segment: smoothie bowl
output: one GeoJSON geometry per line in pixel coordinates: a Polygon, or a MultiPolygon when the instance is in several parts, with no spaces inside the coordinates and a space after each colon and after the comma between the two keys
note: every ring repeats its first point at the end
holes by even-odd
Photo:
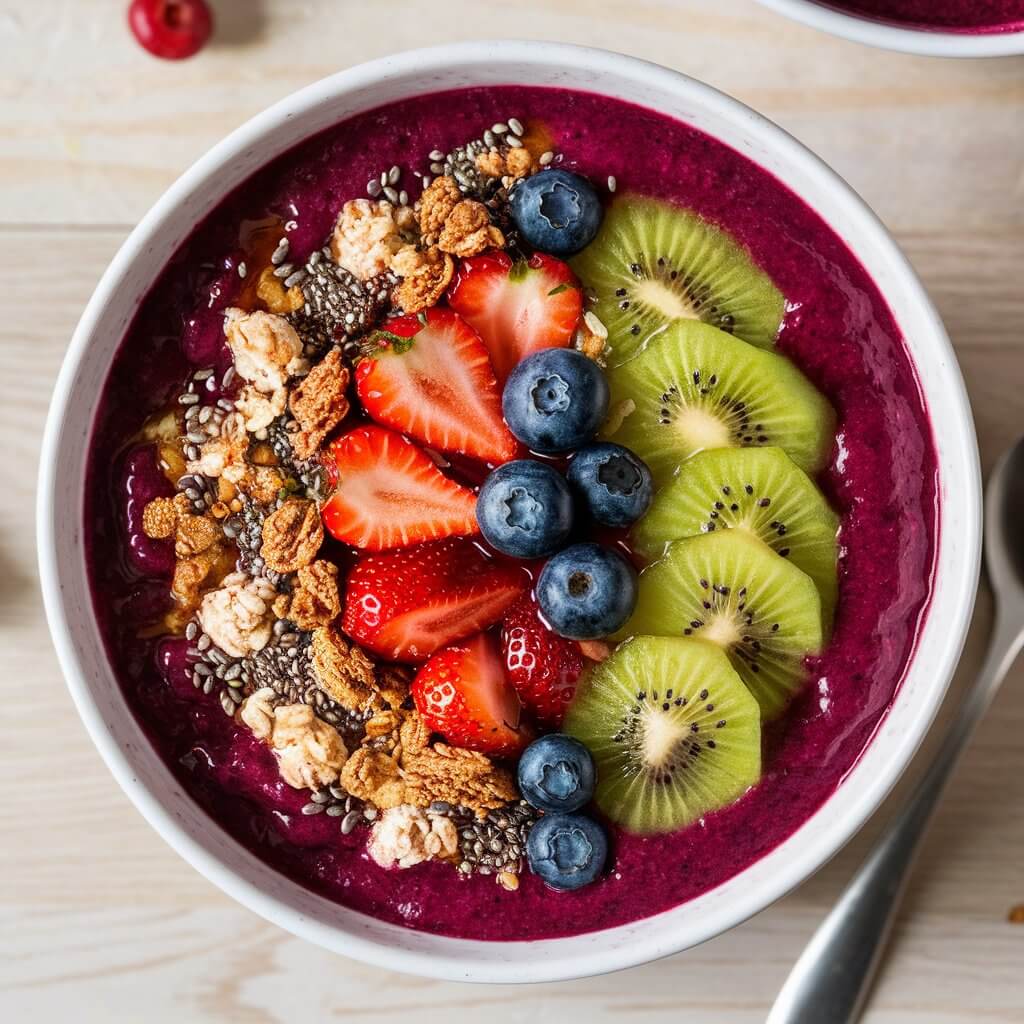
{"type": "Polygon", "coordinates": [[[293,932],[349,956],[425,975],[479,981],[546,981],[619,969],[695,945],[764,908],[823,864],[864,822],[905,768],[939,705],[964,639],[978,577],[980,481],[971,417],[954,356],[936,314],[892,240],[855,195],[811,154],[752,111],[684,76],[616,54],[550,44],[464,44],[384,59],[317,83],[253,120],[204,157],[157,203],[115,258],[82,319],[59,380],[44,444],[39,503],[40,568],[51,628],[74,699],[103,757],[142,813],[190,863],[243,903],[293,932]]]}
{"type": "Polygon", "coordinates": [[[1018,55],[1024,53],[1024,3],[1019,0],[758,0],[763,4],[807,25],[856,41],[884,48],[925,55],[952,57],[976,57],[1018,55]]]}

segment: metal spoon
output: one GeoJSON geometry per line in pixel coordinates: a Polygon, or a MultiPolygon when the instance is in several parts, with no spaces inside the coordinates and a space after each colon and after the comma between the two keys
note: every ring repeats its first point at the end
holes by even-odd
{"type": "Polygon", "coordinates": [[[911,862],[934,809],[963,750],[1024,644],[1024,454],[1024,438],[1002,457],[989,479],[985,499],[985,562],[995,598],[995,622],[986,659],[977,680],[964,697],[955,718],[919,786],[900,809],[831,912],[817,930],[788,977],[765,1024],[854,1024],[861,1016],[906,883],[911,862]]]}

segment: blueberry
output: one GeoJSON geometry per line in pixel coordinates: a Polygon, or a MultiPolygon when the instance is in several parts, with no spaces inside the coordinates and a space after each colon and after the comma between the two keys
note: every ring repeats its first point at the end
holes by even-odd
{"type": "Polygon", "coordinates": [[[579,450],[572,459],[567,474],[569,484],[580,503],[598,523],[613,527],[626,527],[638,519],[649,509],[653,496],[652,474],[646,464],[628,449],[614,443],[593,443],[579,450]]]}
{"type": "Polygon", "coordinates": [[[589,542],[572,545],[555,555],[545,564],[536,584],[535,595],[543,617],[552,630],[565,637],[579,640],[601,638],[613,633],[624,625],[634,610],[637,597],[637,580],[635,570],[621,555],[609,548],[589,542]]]}
{"type": "Polygon", "coordinates": [[[562,891],[573,891],[589,884],[598,877],[606,861],[608,849],[606,836],[600,825],[582,814],[544,814],[530,831],[526,845],[530,869],[552,888],[562,891]]]}
{"type": "Polygon", "coordinates": [[[577,174],[559,169],[544,170],[520,181],[513,191],[510,200],[511,215],[522,237],[535,249],[558,256],[572,255],[589,244],[597,233],[603,214],[601,204],[596,192],[588,180],[577,174]]]}
{"type": "Polygon", "coordinates": [[[568,813],[577,810],[586,804],[593,796],[595,777],[594,762],[587,748],[577,740],[562,734],[548,734],[529,745],[521,756],[518,765],[518,785],[523,797],[533,806],[543,811],[568,813]]]}
{"type": "Polygon", "coordinates": [[[477,521],[484,537],[492,547],[505,554],[520,558],[536,558],[551,554],[563,544],[571,530],[573,506],[570,492],[564,479],[551,465],[529,460],[516,460],[502,465],[489,474],[479,492],[476,507],[477,521]]]}
{"type": "Polygon", "coordinates": [[[522,360],[510,375],[504,389],[502,403],[503,413],[511,431],[518,439],[535,451],[548,454],[568,451],[589,441],[605,418],[609,401],[608,384],[600,367],[581,353],[573,349],[553,348],[539,351],[522,360]]]}

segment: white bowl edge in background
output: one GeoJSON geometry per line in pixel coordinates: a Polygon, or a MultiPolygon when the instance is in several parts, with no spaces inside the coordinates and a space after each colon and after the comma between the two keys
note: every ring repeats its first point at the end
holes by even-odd
{"type": "Polygon", "coordinates": [[[704,942],[768,906],[814,872],[843,846],[877,807],[910,761],[940,705],[961,649],[971,614],[980,561],[981,481],[972,418],[957,362],[941,322],[911,268],[877,218],[842,180],[792,137],[744,105],[684,75],[620,54],[560,44],[506,41],[459,43],[383,58],[331,76],[292,95],[249,121],[196,162],[151,209],[116,255],[83,314],[59,375],[43,440],[37,509],[40,572],[47,615],[66,681],[88,730],[115,777],[151,825],[193,866],[250,909],[305,939],[372,964],[432,977],[481,982],[540,982],[587,976],[643,963],[704,942]],[[93,414],[111,358],[142,297],[177,245],[224,195],[264,164],[297,142],[354,113],[407,96],[472,84],[532,84],[584,89],[629,100],[697,126],[762,165],[809,203],[850,246],[884,294],[905,336],[930,410],[939,462],[941,519],[935,593],[912,663],[895,701],[860,761],[825,805],[778,848],[716,889],[659,915],[605,931],[551,940],[493,943],[437,936],[381,922],[323,899],[275,871],[229,837],[187,796],[154,751],[129,710],[110,668],[95,625],[85,571],[81,518],[85,457],[93,414]]]}
{"type": "Polygon", "coordinates": [[[979,58],[1024,55],[1024,31],[982,32],[957,32],[901,26],[821,5],[813,0],[756,0],[761,4],[793,20],[836,36],[875,47],[916,55],[955,58],[979,58]]]}

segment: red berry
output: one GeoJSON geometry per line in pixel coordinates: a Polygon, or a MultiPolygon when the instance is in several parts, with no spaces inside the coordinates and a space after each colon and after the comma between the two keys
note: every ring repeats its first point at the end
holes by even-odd
{"type": "Polygon", "coordinates": [[[526,356],[542,349],[567,346],[570,342],[582,316],[582,294],[579,283],[567,264],[546,254],[536,253],[527,261],[514,261],[504,252],[492,252],[462,260],[448,296],[449,304],[481,337],[489,352],[498,383],[502,386],[514,367],[526,356]]]}
{"type": "Polygon", "coordinates": [[[431,730],[441,734],[451,745],[502,757],[511,757],[522,751],[531,737],[520,724],[521,707],[515,693],[506,680],[496,642],[487,634],[481,633],[469,640],[438,652],[422,667],[413,682],[411,692],[418,712],[431,730]]]}
{"type": "Polygon", "coordinates": [[[205,44],[211,35],[213,26],[212,14],[205,0],[133,0],[128,11],[129,26],[137,40],[147,51],[160,58],[174,60],[187,58],[198,52],[205,44]]]}
{"type": "Polygon", "coordinates": [[[579,643],[559,636],[546,627],[540,618],[538,608],[532,597],[527,594],[512,607],[504,620],[502,631],[502,645],[506,672],[521,701],[541,725],[556,729],[560,727],[566,710],[574,695],[579,678],[584,668],[584,660],[579,643]]]}
{"type": "Polygon", "coordinates": [[[469,536],[479,532],[475,514],[476,498],[474,492],[445,476],[428,455],[401,434],[373,425],[354,429],[331,443],[326,461],[334,466],[335,492],[321,509],[324,525],[334,538],[357,547],[376,551],[410,545],[450,536],[469,536]]]}
{"type": "Polygon", "coordinates": [[[342,624],[345,632],[368,650],[387,660],[421,662],[444,646],[497,623],[528,586],[528,577],[518,566],[489,558],[471,540],[451,539],[362,557],[347,578],[342,624]]]}
{"type": "Polygon", "coordinates": [[[520,448],[502,418],[501,398],[487,348],[473,329],[451,309],[435,306],[419,316],[406,316],[386,322],[370,339],[376,347],[359,362],[356,374],[356,389],[366,411],[379,423],[398,430],[423,443],[446,452],[464,454],[493,464],[514,460],[520,448]]]}

